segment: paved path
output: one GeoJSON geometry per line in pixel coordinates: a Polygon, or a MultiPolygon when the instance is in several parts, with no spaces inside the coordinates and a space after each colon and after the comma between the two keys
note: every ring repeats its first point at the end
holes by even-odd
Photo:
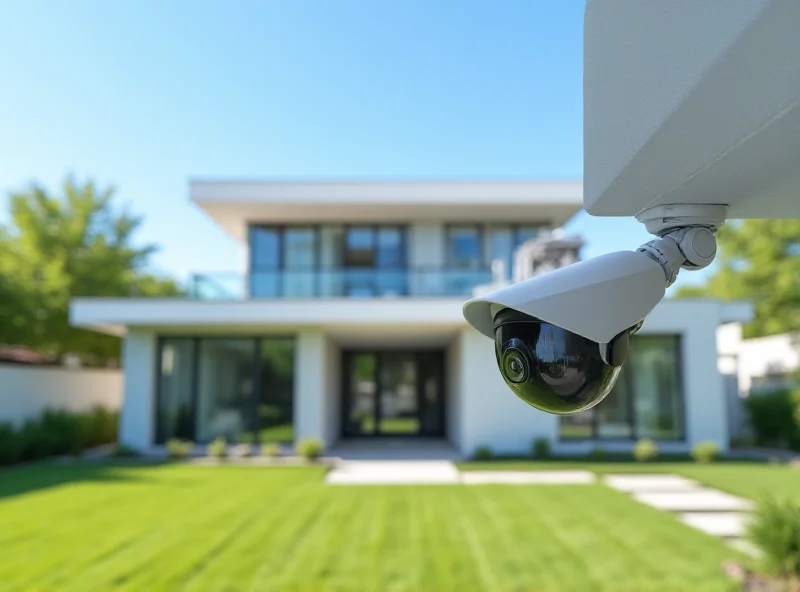
{"type": "Polygon", "coordinates": [[[727,540],[739,548],[748,551],[752,551],[741,538],[748,511],[752,508],[752,502],[712,488],[704,486],[692,480],[676,475],[627,475],[606,475],[603,480],[609,486],[629,494],[636,500],[661,510],[675,513],[686,524],[707,533],[727,540]]]}
{"type": "Polygon", "coordinates": [[[595,482],[595,476],[589,471],[572,470],[558,471],[468,471],[460,473],[454,463],[449,461],[401,460],[347,460],[338,462],[325,478],[326,483],[338,485],[380,485],[465,484],[469,485],[484,484],[582,484],[595,482]]]}

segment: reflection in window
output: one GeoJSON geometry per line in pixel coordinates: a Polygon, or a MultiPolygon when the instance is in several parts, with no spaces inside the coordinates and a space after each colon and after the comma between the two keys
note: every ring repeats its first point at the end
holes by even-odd
{"type": "Polygon", "coordinates": [[[211,338],[199,340],[198,387],[196,436],[199,441],[209,441],[217,437],[223,437],[230,441],[236,441],[243,432],[254,432],[256,425],[255,409],[256,401],[253,369],[255,341],[251,339],[218,339],[211,338]]]}
{"type": "Polygon", "coordinates": [[[633,337],[628,360],[612,392],[601,403],[591,410],[575,415],[563,416],[560,420],[560,438],[587,438],[626,439],[648,437],[656,439],[677,440],[684,438],[685,432],[683,409],[684,400],[680,379],[680,338],[676,336],[637,335],[633,337]]]}
{"type": "Polygon", "coordinates": [[[264,338],[261,342],[260,392],[258,413],[260,442],[292,442],[294,433],[293,426],[294,342],[293,338],[264,338]]]}
{"type": "Polygon", "coordinates": [[[194,425],[192,405],[194,343],[192,339],[171,338],[162,340],[160,351],[159,394],[158,401],[157,440],[163,442],[171,438],[194,439],[193,429],[194,425]]]}
{"type": "Polygon", "coordinates": [[[157,440],[160,444],[173,437],[191,439],[204,443],[218,437],[225,437],[230,443],[240,440],[253,442],[259,437],[269,441],[291,441],[293,437],[294,354],[295,340],[287,337],[241,338],[205,338],[166,338],[161,340],[158,374],[159,378],[157,414],[157,440]]]}
{"type": "Polygon", "coordinates": [[[449,267],[457,269],[474,269],[480,266],[482,261],[481,252],[481,240],[480,231],[477,226],[450,226],[447,230],[447,262],[449,267]]]}

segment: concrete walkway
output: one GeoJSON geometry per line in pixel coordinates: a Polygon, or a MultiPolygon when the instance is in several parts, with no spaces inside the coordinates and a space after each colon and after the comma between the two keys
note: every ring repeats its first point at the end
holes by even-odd
{"type": "Polygon", "coordinates": [[[539,484],[582,484],[595,482],[595,475],[588,471],[573,470],[555,471],[473,471],[459,472],[455,464],[449,461],[434,460],[341,460],[326,475],[325,482],[334,485],[428,485],[461,484],[473,485],[484,484],[516,484],[520,485],[539,484]]]}
{"type": "Polygon", "coordinates": [[[688,525],[711,535],[725,539],[740,549],[749,550],[746,544],[741,540],[748,511],[752,508],[752,502],[712,488],[704,486],[690,479],[675,475],[664,475],[627,474],[623,475],[606,475],[603,480],[609,486],[629,494],[636,500],[661,510],[675,513],[679,519],[688,525]]]}

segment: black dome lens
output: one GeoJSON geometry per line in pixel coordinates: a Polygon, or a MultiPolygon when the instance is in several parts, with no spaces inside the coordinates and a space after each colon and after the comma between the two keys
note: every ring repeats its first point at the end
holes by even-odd
{"type": "Polygon", "coordinates": [[[524,383],[529,377],[530,372],[527,357],[519,348],[512,345],[504,350],[503,355],[502,365],[504,373],[508,380],[514,383],[524,383]]]}
{"type": "Polygon", "coordinates": [[[612,389],[622,367],[612,367],[601,359],[599,344],[595,342],[556,326],[514,311],[502,311],[495,320],[495,345],[497,361],[506,383],[519,397],[534,407],[554,414],[567,414],[579,412],[593,407],[605,398],[612,389]]]}

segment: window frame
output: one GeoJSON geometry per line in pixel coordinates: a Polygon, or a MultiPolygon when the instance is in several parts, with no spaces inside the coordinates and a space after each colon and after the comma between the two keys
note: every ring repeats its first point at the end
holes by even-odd
{"type": "Polygon", "coordinates": [[[450,235],[451,229],[459,227],[472,227],[478,229],[478,244],[479,257],[474,267],[464,268],[464,270],[478,269],[488,269],[491,265],[491,261],[487,261],[486,254],[488,230],[492,227],[509,227],[512,234],[512,254],[521,245],[520,238],[522,228],[538,227],[541,232],[549,228],[548,224],[535,222],[515,223],[500,220],[485,223],[468,221],[462,222],[448,222],[443,225],[443,243],[444,265],[446,269],[463,269],[454,267],[450,257],[450,235]]]}
{"type": "MultiPolygon", "coordinates": [[[[162,354],[165,341],[173,340],[188,340],[192,343],[191,362],[190,398],[192,416],[191,439],[197,443],[202,444],[206,442],[196,442],[197,428],[197,415],[199,392],[199,367],[200,345],[203,340],[209,341],[222,340],[252,340],[254,347],[254,354],[252,365],[254,392],[258,393],[258,397],[253,398],[256,407],[253,411],[255,415],[256,433],[263,429],[257,407],[261,403],[262,373],[263,366],[262,353],[262,346],[265,340],[283,340],[292,341],[294,350],[293,371],[293,384],[297,359],[297,335],[283,333],[262,335],[242,334],[196,335],[198,334],[159,334],[156,339],[155,355],[154,390],[155,394],[152,418],[153,436],[152,440],[155,445],[164,445],[169,438],[164,438],[164,428],[160,411],[163,399],[161,375],[162,371],[162,354]]],[[[296,413],[293,391],[292,409],[292,425],[296,419],[296,413]]]]}

